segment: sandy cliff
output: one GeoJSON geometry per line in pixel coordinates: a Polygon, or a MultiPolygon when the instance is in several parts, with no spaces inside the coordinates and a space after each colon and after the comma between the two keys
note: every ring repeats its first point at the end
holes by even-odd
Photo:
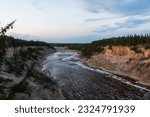
{"type": "Polygon", "coordinates": [[[98,54],[94,54],[90,59],[84,59],[88,65],[92,66],[93,67],[97,67],[114,73],[120,75],[126,76],[136,80],[138,82],[145,85],[149,85],[150,87],[150,50],[148,47],[147,49],[142,46],[133,47],[121,46],[114,46],[110,47],[104,47],[104,51],[103,52],[98,54]]]}

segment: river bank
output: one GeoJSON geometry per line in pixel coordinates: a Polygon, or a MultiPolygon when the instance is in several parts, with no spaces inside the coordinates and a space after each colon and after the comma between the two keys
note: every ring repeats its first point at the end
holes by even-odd
{"type": "Polygon", "coordinates": [[[98,68],[111,73],[121,76],[125,77],[125,78],[130,80],[136,83],[146,86],[150,87],[150,72],[149,74],[150,69],[150,65],[149,50],[141,52],[142,53],[136,53],[133,51],[128,47],[114,47],[113,49],[105,48],[103,52],[101,53],[92,55],[90,58],[87,58],[83,56],[80,56],[81,60],[91,67],[93,67],[98,68]],[[146,54],[146,55],[143,54],[147,53],[146,54]]]}
{"type": "MultiPolygon", "coordinates": [[[[56,49],[52,49],[47,47],[39,47],[41,48],[36,48],[38,49],[36,59],[31,58],[24,61],[23,60],[24,58],[21,59],[19,54],[18,58],[21,63],[20,64],[24,63],[24,69],[21,73],[20,75],[15,75],[14,72],[11,72],[7,71],[7,65],[3,64],[0,71],[0,84],[1,88],[0,93],[0,99],[23,100],[41,100],[60,99],[64,99],[62,92],[58,87],[57,83],[53,80],[50,74],[51,73],[46,70],[42,71],[43,67],[43,62],[48,55],[54,53],[56,49]]],[[[11,56],[10,58],[6,58],[8,59],[12,58],[11,56]]]]}

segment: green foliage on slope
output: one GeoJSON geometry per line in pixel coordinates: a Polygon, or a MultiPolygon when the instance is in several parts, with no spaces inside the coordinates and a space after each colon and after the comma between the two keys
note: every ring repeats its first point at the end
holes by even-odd
{"type": "Polygon", "coordinates": [[[0,38],[0,69],[2,65],[2,64],[6,66],[7,70],[9,73],[13,73],[17,76],[22,75],[22,71],[27,67],[26,64],[27,61],[29,60],[33,62],[41,55],[41,51],[44,49],[41,47],[45,47],[52,48],[54,47],[49,44],[45,42],[37,41],[28,41],[24,40],[16,39],[12,37],[4,36],[6,35],[1,35],[0,38]],[[18,51],[14,53],[13,57],[7,58],[5,56],[7,48],[9,48],[10,47],[14,47],[12,48],[20,47],[18,51]],[[23,48],[24,47],[26,48],[23,48]]]}
{"type": "Polygon", "coordinates": [[[30,46],[27,50],[23,50],[21,49],[18,53],[14,54],[14,56],[10,58],[6,58],[5,60],[5,64],[7,67],[7,69],[9,73],[13,73],[17,76],[22,75],[22,72],[27,66],[26,62],[30,60],[31,61],[33,62],[37,60],[38,56],[41,56],[42,54],[41,52],[42,48],[38,47],[40,48],[30,48],[30,46]]]}

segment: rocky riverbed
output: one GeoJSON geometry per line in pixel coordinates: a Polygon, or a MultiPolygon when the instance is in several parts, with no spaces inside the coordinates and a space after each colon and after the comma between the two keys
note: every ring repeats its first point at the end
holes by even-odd
{"type": "Polygon", "coordinates": [[[100,69],[90,67],[86,65],[80,60],[78,56],[78,52],[74,51],[64,50],[63,51],[59,51],[55,53],[48,56],[44,63],[44,69],[46,69],[51,72],[51,75],[56,82],[57,82],[59,87],[63,90],[64,97],[67,99],[85,99],[89,100],[89,99],[93,100],[94,99],[104,99],[102,100],[111,99],[119,99],[117,100],[124,99],[150,99],[150,89],[144,87],[137,84],[136,83],[113,74],[100,69]]]}

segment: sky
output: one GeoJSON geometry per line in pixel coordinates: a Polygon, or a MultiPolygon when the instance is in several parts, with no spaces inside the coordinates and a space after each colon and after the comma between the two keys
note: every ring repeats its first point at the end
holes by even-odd
{"type": "Polygon", "coordinates": [[[150,32],[150,0],[0,0],[0,27],[4,26],[16,19],[17,19],[14,25],[14,29],[7,32],[6,35],[13,36],[17,38],[28,40],[35,40],[44,41],[52,43],[81,43],[90,42],[94,40],[112,37],[117,36],[121,36],[131,34],[144,34],[150,32]]]}

